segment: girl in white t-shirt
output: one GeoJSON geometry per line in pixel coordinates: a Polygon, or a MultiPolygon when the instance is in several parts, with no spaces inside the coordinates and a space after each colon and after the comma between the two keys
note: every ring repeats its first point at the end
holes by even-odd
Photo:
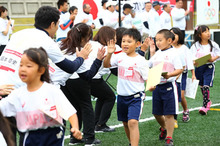
{"type": "Polygon", "coordinates": [[[62,146],[64,138],[64,130],[62,126],[63,118],[70,121],[70,123],[72,126],[71,131],[73,132],[73,136],[79,139],[83,138],[79,130],[78,125],[78,120],[75,109],[69,102],[62,92],[54,86],[48,83],[50,82],[48,66],[48,57],[46,51],[42,48],[37,49],[35,48],[31,48],[27,50],[22,54],[19,70],[19,77],[26,85],[19,88],[13,91],[9,96],[5,98],[0,101],[0,110],[4,116],[8,117],[15,116],[17,123],[17,127],[19,131],[25,133],[23,144],[24,146],[29,145],[53,145],[62,146]]]}
{"type": "MultiPolygon", "coordinates": [[[[198,58],[202,57],[206,55],[211,54],[211,57],[206,64],[203,65],[195,68],[195,73],[196,77],[199,81],[199,84],[202,92],[203,98],[203,106],[199,111],[199,113],[203,115],[207,115],[208,110],[210,110],[211,103],[212,103],[210,99],[210,92],[209,88],[213,86],[213,82],[214,76],[215,66],[214,64],[220,56],[220,50],[219,45],[215,42],[210,40],[211,35],[210,34],[209,27],[205,25],[197,26],[194,32],[194,43],[191,48],[193,59],[194,60],[198,58]]],[[[198,64],[194,63],[195,66],[198,66],[196,65],[198,64]]]]}
{"type": "Polygon", "coordinates": [[[4,49],[8,42],[9,38],[9,34],[13,33],[12,32],[11,20],[8,20],[7,21],[7,17],[8,19],[10,18],[6,16],[9,14],[7,13],[8,11],[4,6],[0,6],[0,55],[1,55],[4,49]]]}
{"type": "MultiPolygon", "coordinates": [[[[178,91],[178,95],[181,99],[178,101],[182,103],[181,104],[183,108],[183,119],[182,117],[183,122],[187,122],[190,120],[189,115],[189,111],[187,107],[187,102],[185,96],[186,82],[188,74],[188,70],[190,70],[192,73],[192,80],[196,79],[194,69],[193,61],[191,53],[189,49],[185,44],[184,46],[184,37],[180,29],[176,27],[172,27],[170,31],[175,35],[175,39],[172,43],[172,45],[177,51],[179,55],[180,56],[183,63],[184,68],[185,66],[184,70],[181,75],[177,76],[180,77],[177,79],[178,91]],[[179,92],[180,90],[180,94],[179,92]]],[[[176,120],[175,123],[175,128],[178,128],[177,121],[177,115],[175,115],[174,118],[176,120]]]]}

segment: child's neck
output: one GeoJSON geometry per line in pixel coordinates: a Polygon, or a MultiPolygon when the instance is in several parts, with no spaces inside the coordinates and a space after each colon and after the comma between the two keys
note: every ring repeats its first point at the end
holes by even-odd
{"type": "Polygon", "coordinates": [[[201,40],[201,45],[207,45],[208,44],[208,40],[201,40]]]}
{"type": "Polygon", "coordinates": [[[163,50],[161,51],[169,49],[171,46],[171,45],[168,46],[165,48],[160,50],[163,50]]]}
{"type": "Polygon", "coordinates": [[[27,88],[29,92],[32,92],[38,90],[43,84],[43,82],[41,81],[37,82],[35,82],[27,83],[27,88]]]}
{"type": "Polygon", "coordinates": [[[136,57],[137,55],[137,53],[136,52],[132,52],[128,54],[126,52],[127,56],[132,57],[136,57]]]}
{"type": "Polygon", "coordinates": [[[179,44],[176,43],[171,45],[176,48],[179,48],[183,45],[179,44]]]}

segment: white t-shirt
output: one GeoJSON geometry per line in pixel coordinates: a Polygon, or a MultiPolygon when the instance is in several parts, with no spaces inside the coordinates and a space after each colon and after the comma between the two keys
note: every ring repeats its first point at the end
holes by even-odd
{"type": "Polygon", "coordinates": [[[138,55],[135,57],[131,57],[127,56],[127,54],[123,52],[113,56],[112,57],[110,62],[112,67],[118,67],[118,73],[117,92],[118,94],[123,96],[127,96],[135,94],[138,92],[141,92],[145,90],[145,86],[144,84],[147,79],[148,75],[148,65],[147,60],[143,57],[139,55],[138,55]]]}
{"type": "MultiPolygon", "coordinates": [[[[143,24],[146,21],[148,22],[148,18],[149,18],[149,12],[146,11],[142,12],[142,15],[141,18],[142,18],[142,27],[143,29],[142,30],[143,30],[143,33],[146,33],[149,34],[149,28],[147,28],[144,26],[144,24],[143,24]]],[[[148,24],[149,25],[149,24],[148,24]]],[[[149,27],[149,26],[148,26],[149,27]]]]}
{"type": "Polygon", "coordinates": [[[8,33],[5,37],[5,34],[4,36],[2,32],[6,30],[8,22],[8,20],[6,19],[4,19],[0,17],[0,45],[7,45],[7,44],[9,40],[9,36],[12,32],[12,29],[10,25],[8,33]]]}
{"type": "MultiPolygon", "coordinates": [[[[172,48],[168,48],[170,49],[162,50],[164,51],[159,50],[150,58],[149,63],[149,67],[151,68],[157,65],[162,62],[164,62],[163,69],[162,71],[165,72],[172,72],[177,69],[183,69],[183,67],[181,61],[177,52],[176,49],[172,48]]],[[[176,76],[168,78],[169,79],[165,79],[165,78],[161,76],[161,79],[160,84],[163,84],[168,82],[172,82],[176,80],[176,76]]]]}
{"type": "Polygon", "coordinates": [[[81,23],[83,23],[81,22],[85,19],[89,20],[85,23],[90,26],[93,24],[93,18],[92,14],[87,14],[83,12],[79,14],[76,16],[76,22],[75,20],[76,23],[74,24],[81,23]]]}
{"type": "MultiPolygon", "coordinates": [[[[7,144],[2,133],[1,132],[0,130],[0,142],[1,146],[7,146],[7,144]]],[[[1,126],[3,126],[2,124],[1,126]]]]}
{"type": "Polygon", "coordinates": [[[160,15],[160,19],[161,29],[166,29],[170,30],[171,28],[171,19],[170,14],[165,11],[162,11],[164,12],[160,15]]]}
{"type": "Polygon", "coordinates": [[[186,25],[185,14],[185,10],[182,8],[179,9],[179,8],[174,7],[171,12],[171,14],[173,21],[173,27],[176,27],[182,30],[185,30],[186,25]]]}
{"type": "Polygon", "coordinates": [[[25,50],[31,48],[36,48],[43,47],[46,51],[49,57],[52,61],[52,62],[57,63],[62,61],[65,59],[64,56],[60,50],[59,46],[43,31],[38,29],[25,29],[15,33],[12,35],[10,40],[7,45],[0,58],[0,83],[1,85],[6,84],[11,84],[15,85],[16,88],[25,84],[19,79],[18,73],[21,57],[24,51],[25,50]]]}
{"type": "Polygon", "coordinates": [[[105,17],[103,17],[104,26],[108,26],[114,28],[115,30],[118,26],[118,15],[117,17],[115,13],[108,10],[106,10],[105,13],[105,17]]]}
{"type": "Polygon", "coordinates": [[[123,21],[122,22],[122,27],[124,27],[130,29],[128,28],[132,28],[132,19],[131,14],[125,15],[123,12],[121,16],[121,17],[125,17],[123,21]]]}
{"type": "Polygon", "coordinates": [[[75,109],[68,100],[59,88],[45,82],[43,84],[37,91],[31,92],[28,91],[26,86],[21,87],[13,91],[12,92],[8,97],[1,100],[0,103],[0,109],[4,116],[9,117],[14,116],[16,119],[17,123],[17,127],[19,131],[24,132],[32,130],[41,129],[45,129],[48,127],[60,126],[57,121],[59,121],[59,123],[64,123],[62,122],[62,118],[66,120],[68,120],[72,115],[76,113],[75,109]],[[52,119],[57,119],[55,120],[52,119]]]}
{"type": "Polygon", "coordinates": [[[161,28],[160,23],[160,18],[159,14],[155,9],[151,9],[149,12],[148,25],[149,23],[149,34],[151,37],[155,37],[157,33],[161,28]]]}
{"type": "Polygon", "coordinates": [[[134,18],[132,18],[132,25],[136,27],[135,28],[141,33],[142,36],[143,32],[142,31],[143,23],[141,19],[141,14],[140,13],[136,13],[134,18]]]}
{"type": "Polygon", "coordinates": [[[202,45],[198,42],[194,43],[191,47],[190,49],[193,57],[193,60],[195,60],[206,55],[211,54],[212,57],[220,56],[220,50],[219,46],[216,42],[212,41],[211,42],[213,46],[212,51],[211,53],[211,48],[209,44],[205,45],[202,45]]]}
{"type": "Polygon", "coordinates": [[[63,30],[64,29],[61,29],[60,25],[65,24],[69,21],[72,21],[70,20],[70,16],[69,12],[64,13],[62,12],[61,11],[60,17],[60,21],[58,29],[56,33],[56,39],[60,38],[67,37],[67,34],[71,28],[69,27],[67,27],[67,28],[63,30]]]}

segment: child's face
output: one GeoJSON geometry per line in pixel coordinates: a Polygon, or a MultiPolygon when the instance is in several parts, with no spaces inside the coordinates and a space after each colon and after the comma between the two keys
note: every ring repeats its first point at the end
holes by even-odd
{"type": "Polygon", "coordinates": [[[139,40],[138,42],[134,39],[131,37],[127,35],[126,35],[122,37],[122,42],[121,46],[123,51],[124,52],[129,56],[133,55],[135,52],[135,50],[140,44],[139,40]]]}
{"type": "Polygon", "coordinates": [[[200,37],[201,37],[202,40],[209,40],[211,36],[210,33],[210,32],[206,27],[206,31],[202,32],[200,37]]]}
{"type": "Polygon", "coordinates": [[[179,36],[173,32],[173,30],[170,31],[174,34],[175,38],[175,40],[171,43],[176,44],[177,44],[178,40],[179,40],[179,36]]]}
{"type": "Polygon", "coordinates": [[[38,64],[37,64],[29,59],[25,53],[23,56],[22,54],[22,56],[19,69],[19,76],[22,81],[28,84],[29,83],[33,83],[35,80],[40,78],[42,74],[39,70],[39,68],[38,64]]]}
{"type": "Polygon", "coordinates": [[[156,37],[156,43],[157,47],[161,50],[164,50],[169,48],[172,42],[172,39],[170,38],[166,39],[164,36],[164,34],[157,34],[156,37]]]}

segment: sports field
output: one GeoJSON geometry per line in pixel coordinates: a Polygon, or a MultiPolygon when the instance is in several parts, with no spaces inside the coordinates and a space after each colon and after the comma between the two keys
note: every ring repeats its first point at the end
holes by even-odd
{"type": "MultiPolygon", "coordinates": [[[[220,146],[220,139],[219,135],[220,127],[220,71],[220,62],[216,62],[216,68],[214,81],[214,85],[210,91],[210,97],[212,101],[214,110],[209,111],[207,116],[203,116],[199,114],[198,110],[202,105],[202,95],[200,89],[198,88],[196,97],[195,101],[194,99],[187,98],[188,108],[191,110],[190,115],[190,120],[187,124],[182,122],[182,108],[180,104],[180,113],[178,118],[178,122],[179,128],[175,129],[173,137],[175,146],[220,146]]],[[[152,101],[150,100],[144,102],[143,112],[141,118],[139,126],[140,132],[140,141],[139,146],[149,146],[156,145],[154,146],[164,145],[164,141],[158,141],[159,135],[159,125],[153,117],[152,113],[152,101]]],[[[106,146],[128,146],[129,143],[127,139],[123,128],[121,122],[117,121],[116,104],[115,105],[111,117],[107,124],[111,126],[117,127],[115,132],[109,133],[97,133],[95,137],[102,141],[101,145],[106,146]]],[[[115,87],[116,85],[117,79],[113,74],[108,81],[115,87]]],[[[66,146],[68,145],[69,140],[68,136],[66,136],[65,143],[66,146]]],[[[148,91],[147,95],[149,96],[152,94],[148,91]]],[[[67,131],[65,135],[70,135],[67,131]]]]}

